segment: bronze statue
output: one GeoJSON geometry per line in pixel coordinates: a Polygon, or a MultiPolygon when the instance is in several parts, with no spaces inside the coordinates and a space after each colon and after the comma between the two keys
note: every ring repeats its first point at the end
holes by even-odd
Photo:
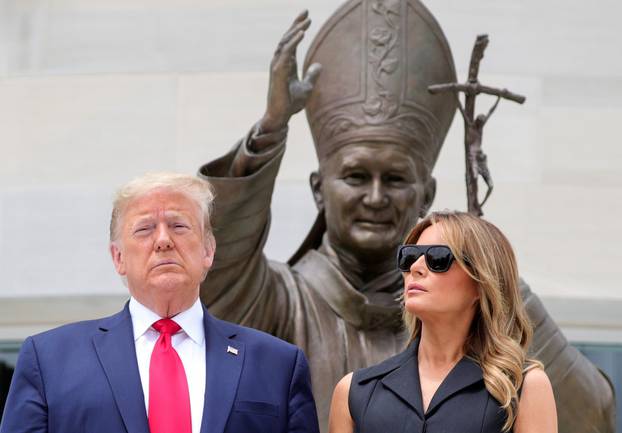
{"type": "MultiPolygon", "coordinates": [[[[217,197],[212,221],[218,246],[214,265],[202,287],[201,297],[215,316],[264,330],[302,347],[309,361],[321,428],[326,431],[330,400],[335,383],[347,372],[376,363],[400,351],[407,340],[401,326],[402,277],[395,267],[395,250],[409,228],[429,210],[437,186],[431,172],[456,110],[454,94],[431,95],[426,89],[431,84],[456,82],[453,58],[442,30],[428,10],[417,0],[349,0],[322,27],[307,53],[302,80],[297,78],[296,49],[310,23],[306,12],[299,15],[281,40],[272,60],[267,108],[263,117],[229,153],[201,167],[199,173],[214,185],[217,197]],[[307,238],[287,264],[271,261],[262,254],[270,226],[270,201],[285,146],[288,119],[305,105],[319,161],[319,170],[311,174],[310,183],[319,214],[307,238]]],[[[555,386],[568,373],[574,377],[571,390],[560,389],[585,407],[576,413],[560,411],[562,429],[566,419],[578,428],[560,431],[588,431],[586,422],[605,433],[606,416],[610,414],[611,388],[598,371],[569,345],[526,285],[524,291],[532,317],[539,317],[535,349],[544,361],[555,386]],[[570,371],[566,359],[580,364],[580,372],[570,371]],[[589,399],[602,399],[596,405],[589,399]]]]}
{"type": "Polygon", "coordinates": [[[432,85],[427,88],[433,94],[448,92],[452,92],[456,99],[456,103],[463,117],[465,130],[466,181],[467,191],[468,211],[477,216],[483,216],[482,208],[492,193],[493,185],[487,162],[487,157],[482,148],[483,129],[487,121],[495,110],[502,98],[523,104],[527,98],[508,91],[507,89],[499,89],[481,85],[478,80],[479,66],[490,38],[486,35],[478,35],[472,53],[470,64],[468,81],[464,84],[450,83],[432,85]],[[486,115],[480,114],[474,118],[475,106],[475,99],[480,93],[497,96],[496,100],[486,115]],[[487,186],[487,192],[480,203],[478,196],[478,187],[477,180],[481,176],[487,186]],[[463,107],[458,96],[460,92],[465,93],[465,103],[463,107]]]}

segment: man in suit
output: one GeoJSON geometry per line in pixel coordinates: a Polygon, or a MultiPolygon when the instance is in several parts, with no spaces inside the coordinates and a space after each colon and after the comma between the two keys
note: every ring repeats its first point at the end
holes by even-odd
{"type": "Polygon", "coordinates": [[[71,324],[27,338],[21,349],[0,429],[0,433],[36,432],[141,433],[318,432],[315,404],[312,397],[307,363],[301,350],[272,336],[213,318],[199,301],[199,287],[212,264],[215,248],[209,217],[213,195],[209,183],[196,177],[165,173],[146,175],[131,182],[120,189],[114,202],[110,228],[110,250],[115,268],[129,289],[131,298],[122,311],[108,318],[71,324]]]}

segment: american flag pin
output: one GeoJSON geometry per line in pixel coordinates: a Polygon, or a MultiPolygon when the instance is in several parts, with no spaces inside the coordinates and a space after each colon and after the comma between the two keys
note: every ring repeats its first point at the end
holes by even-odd
{"type": "Polygon", "coordinates": [[[227,353],[233,354],[233,355],[237,356],[238,354],[238,349],[231,346],[227,346],[227,353]]]}

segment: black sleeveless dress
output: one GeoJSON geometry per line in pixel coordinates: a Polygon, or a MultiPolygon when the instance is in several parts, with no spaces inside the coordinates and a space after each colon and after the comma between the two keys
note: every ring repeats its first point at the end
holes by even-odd
{"type": "Polygon", "coordinates": [[[507,414],[485,388],[481,369],[478,364],[470,359],[463,357],[450,372],[436,391],[425,414],[423,409],[418,369],[418,339],[413,341],[405,351],[374,366],[354,372],[349,393],[349,409],[355,424],[356,433],[500,433],[507,414]]]}

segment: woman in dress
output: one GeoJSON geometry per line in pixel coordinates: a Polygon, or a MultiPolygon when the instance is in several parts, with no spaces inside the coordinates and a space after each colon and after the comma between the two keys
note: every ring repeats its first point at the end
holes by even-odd
{"type": "Polygon", "coordinates": [[[551,384],[540,363],[527,358],[526,352],[532,336],[532,330],[519,293],[517,265],[514,254],[506,237],[491,223],[463,212],[437,212],[431,214],[414,227],[398,252],[398,266],[404,277],[404,320],[411,338],[405,351],[377,365],[348,374],[336,386],[331,405],[329,433],[378,433],[382,432],[469,433],[509,432],[520,433],[557,433],[556,409],[551,384]]]}

